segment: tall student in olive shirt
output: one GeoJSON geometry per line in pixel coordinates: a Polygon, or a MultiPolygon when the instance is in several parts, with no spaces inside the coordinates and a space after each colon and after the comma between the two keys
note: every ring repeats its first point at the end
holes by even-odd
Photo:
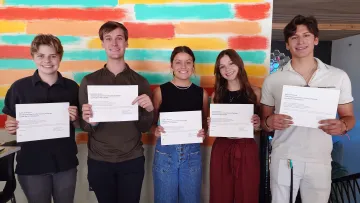
{"type": "Polygon", "coordinates": [[[116,203],[120,202],[133,203],[139,202],[144,174],[144,159],[141,137],[141,133],[149,130],[151,126],[153,118],[153,105],[150,98],[151,94],[150,86],[146,79],[139,75],[128,66],[124,60],[124,55],[125,51],[128,46],[128,31],[125,26],[117,22],[109,21],[102,25],[99,31],[99,36],[107,56],[107,63],[99,70],[84,77],[81,83],[79,93],[79,101],[82,108],[82,115],[84,122],[81,123],[81,128],[89,133],[88,150],[88,177],[89,183],[94,191],[99,203],[116,203]],[[138,103],[139,107],[139,121],[90,123],[89,119],[92,115],[91,105],[88,104],[87,85],[138,85],[139,96],[135,98],[133,104],[138,103]]]}
{"type": "Polygon", "coordinates": [[[16,131],[19,123],[16,119],[16,104],[52,103],[59,102],[69,102],[70,130],[70,137],[64,138],[41,140],[19,143],[21,149],[17,154],[17,160],[16,171],[20,185],[29,203],[51,203],[52,197],[55,203],[72,203],[74,198],[76,183],[78,160],[76,156],[77,152],[77,146],[75,140],[75,127],[79,127],[78,116],[78,92],[79,88],[76,82],[63,77],[58,71],[63,54],[63,48],[59,39],[52,35],[39,34],[32,40],[30,51],[34,62],[37,68],[33,75],[18,80],[12,84],[6,95],[3,109],[3,113],[7,115],[5,126],[6,131],[10,134],[16,135],[16,131]]]}

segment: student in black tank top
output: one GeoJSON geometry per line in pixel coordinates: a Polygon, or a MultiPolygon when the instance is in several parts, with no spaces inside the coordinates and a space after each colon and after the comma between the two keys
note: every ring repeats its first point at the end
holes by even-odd
{"type": "MultiPolygon", "coordinates": [[[[168,203],[172,202],[185,203],[200,203],[201,199],[201,193],[202,167],[200,147],[200,143],[189,144],[167,145],[161,145],[161,139],[158,139],[155,150],[153,168],[154,192],[154,203],[168,203]]],[[[202,119],[204,128],[206,128],[206,120],[208,113],[208,95],[204,89],[190,82],[190,78],[194,71],[194,67],[195,57],[191,49],[185,46],[175,47],[170,59],[174,77],[171,82],[160,85],[160,87],[154,90],[154,95],[153,99],[155,111],[155,115],[154,126],[152,130],[155,136],[159,138],[164,131],[162,127],[157,125],[160,111],[161,112],[202,111],[202,119]]],[[[198,136],[205,138],[205,129],[199,129],[198,136]]]]}
{"type": "MultiPolygon", "coordinates": [[[[212,147],[210,166],[210,203],[257,203],[259,200],[259,183],[260,179],[259,175],[260,165],[258,155],[258,148],[254,138],[232,138],[231,134],[226,137],[217,137],[212,147]]],[[[230,49],[220,52],[216,61],[214,73],[216,78],[215,83],[215,89],[212,95],[212,103],[239,104],[254,104],[255,110],[252,120],[255,131],[260,131],[260,118],[257,114],[259,106],[260,96],[260,89],[256,87],[252,87],[249,82],[244,67],[243,61],[236,51],[230,49]]],[[[211,121],[209,117],[208,124],[209,126],[211,121]]]]}

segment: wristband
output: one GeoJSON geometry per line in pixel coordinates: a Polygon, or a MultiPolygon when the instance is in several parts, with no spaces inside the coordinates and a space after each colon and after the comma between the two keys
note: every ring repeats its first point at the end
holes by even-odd
{"type": "Polygon", "coordinates": [[[267,121],[270,116],[270,115],[266,117],[264,121],[265,127],[271,131],[273,131],[273,129],[268,126],[267,121]]]}

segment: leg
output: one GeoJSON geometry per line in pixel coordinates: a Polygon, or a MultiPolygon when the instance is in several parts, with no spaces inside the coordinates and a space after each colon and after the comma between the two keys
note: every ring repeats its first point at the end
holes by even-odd
{"type": "Polygon", "coordinates": [[[77,168],[75,168],[62,172],[57,173],[53,175],[53,195],[54,203],[72,203],[74,202],[74,198],[76,186],[77,172],[77,168]]]}
{"type": "Polygon", "coordinates": [[[18,175],[18,179],[19,183],[21,186],[29,203],[51,203],[52,185],[52,176],[50,175],[18,175]]]}
{"type": "Polygon", "coordinates": [[[235,181],[235,191],[239,191],[235,193],[235,203],[259,203],[260,169],[260,164],[258,154],[258,148],[256,143],[252,139],[248,142],[244,143],[239,143],[238,146],[241,151],[240,168],[239,172],[238,177],[235,181]]]}
{"type": "Polygon", "coordinates": [[[331,164],[328,165],[316,163],[306,163],[305,174],[304,178],[301,183],[300,188],[301,193],[302,203],[326,203],[328,202],[331,190],[331,164]]]}
{"type": "Polygon", "coordinates": [[[138,158],[120,163],[117,164],[117,185],[118,203],[139,203],[144,175],[144,169],[145,157],[142,156],[138,158]]]}
{"type": "Polygon", "coordinates": [[[188,153],[187,160],[180,165],[179,174],[179,203],[200,203],[201,199],[201,195],[202,165],[200,147],[199,147],[197,151],[191,152],[188,153]]]}
{"type": "Polygon", "coordinates": [[[89,183],[93,190],[96,196],[99,203],[117,203],[117,194],[116,175],[113,169],[113,165],[114,164],[100,161],[98,161],[88,158],[88,177],[89,183]]]}
{"type": "Polygon", "coordinates": [[[153,171],[154,193],[154,203],[178,203],[178,169],[175,165],[174,161],[172,161],[172,155],[167,153],[161,152],[156,149],[154,156],[153,171]]]}
{"type": "Polygon", "coordinates": [[[210,164],[210,203],[234,203],[234,179],[229,166],[229,156],[226,156],[226,150],[230,145],[227,138],[216,138],[216,139],[212,147],[211,157],[210,164]]]}
{"type": "MultiPolygon", "coordinates": [[[[278,159],[273,156],[271,160],[270,171],[270,182],[272,198],[272,203],[289,203],[290,197],[290,182],[291,172],[288,166],[287,159],[278,159]]],[[[293,202],[295,202],[298,191],[300,186],[300,182],[303,178],[304,174],[305,163],[296,161],[293,160],[293,202]]]]}

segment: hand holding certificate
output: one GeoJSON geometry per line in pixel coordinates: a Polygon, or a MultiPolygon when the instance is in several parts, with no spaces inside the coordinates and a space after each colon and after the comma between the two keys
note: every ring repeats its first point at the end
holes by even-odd
{"type": "Polygon", "coordinates": [[[69,137],[70,135],[70,126],[69,107],[69,103],[46,103],[42,104],[16,104],[16,120],[18,121],[17,138],[17,142],[23,142],[30,141],[51,139],[69,137]]]}
{"type": "Polygon", "coordinates": [[[161,144],[164,145],[185,144],[194,143],[202,143],[203,138],[198,136],[199,130],[203,129],[202,128],[202,111],[186,111],[182,112],[160,112],[160,126],[164,129],[165,133],[161,133],[161,144]]]}
{"type": "Polygon", "coordinates": [[[327,119],[335,119],[339,100],[340,90],[336,89],[315,88],[305,87],[289,86],[285,85],[283,88],[281,104],[279,113],[292,117],[293,125],[298,126],[314,128],[319,128],[319,121],[327,119]]]}
{"type": "Polygon", "coordinates": [[[254,129],[252,121],[252,118],[254,114],[254,104],[210,104],[210,118],[211,118],[209,130],[209,136],[214,137],[225,137],[248,138],[254,138],[254,129]]]}
{"type": "Polygon", "coordinates": [[[89,121],[92,122],[103,122],[126,121],[133,121],[138,120],[138,105],[133,105],[132,103],[138,96],[138,86],[136,85],[102,86],[98,86],[88,85],[88,102],[91,106],[92,110],[92,115],[89,121]]]}

